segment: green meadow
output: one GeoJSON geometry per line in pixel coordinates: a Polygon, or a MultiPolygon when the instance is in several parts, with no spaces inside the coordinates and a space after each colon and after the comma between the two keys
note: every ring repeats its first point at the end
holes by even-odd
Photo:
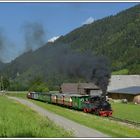
{"type": "Polygon", "coordinates": [[[61,128],[55,124],[46,117],[41,116],[32,110],[25,106],[15,101],[11,100],[4,96],[0,96],[0,137],[5,137],[9,138],[20,137],[30,138],[32,137],[47,138],[72,137],[72,133],[70,132],[65,131],[63,128],[61,128]]]}
{"type": "MultiPolygon", "coordinates": [[[[88,127],[93,128],[100,131],[113,137],[140,137],[140,128],[135,127],[131,127],[127,125],[122,124],[117,122],[112,121],[107,118],[96,116],[91,114],[87,114],[80,111],[73,110],[65,108],[60,106],[49,104],[39,101],[28,99],[30,101],[48,110],[57,114],[65,117],[69,119],[84,125],[88,127]]],[[[139,121],[140,119],[138,111],[140,106],[138,105],[128,104],[112,103],[113,112],[113,116],[123,118],[130,120],[139,121]],[[136,111],[138,113],[135,115],[136,111]]],[[[19,97],[27,99],[25,93],[21,94],[13,93],[12,95],[10,92],[10,95],[19,97]]]]}

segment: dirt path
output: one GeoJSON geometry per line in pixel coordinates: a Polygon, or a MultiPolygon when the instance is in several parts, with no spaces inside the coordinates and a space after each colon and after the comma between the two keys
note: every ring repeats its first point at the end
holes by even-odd
{"type": "Polygon", "coordinates": [[[41,115],[46,116],[51,120],[57,124],[62,127],[66,130],[71,131],[73,131],[75,137],[80,137],[84,138],[89,137],[93,138],[98,137],[98,138],[103,137],[110,137],[96,130],[89,128],[85,126],[72,121],[61,116],[57,115],[54,113],[50,112],[45,109],[42,108],[27,100],[15,97],[12,97],[8,96],[8,98],[13,99],[21,103],[26,105],[37,112],[41,115]]]}

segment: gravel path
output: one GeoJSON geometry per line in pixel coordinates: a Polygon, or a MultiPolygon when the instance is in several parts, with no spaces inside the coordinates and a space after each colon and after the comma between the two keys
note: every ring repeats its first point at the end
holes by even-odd
{"type": "Polygon", "coordinates": [[[26,105],[31,108],[37,112],[41,115],[46,116],[51,120],[57,124],[62,127],[66,130],[71,131],[73,132],[75,137],[87,138],[90,137],[92,138],[99,137],[97,138],[110,137],[98,131],[87,127],[83,125],[82,125],[70,120],[56,114],[48,111],[45,109],[44,109],[27,100],[15,97],[12,97],[8,96],[8,98],[13,99],[21,103],[26,105]]]}

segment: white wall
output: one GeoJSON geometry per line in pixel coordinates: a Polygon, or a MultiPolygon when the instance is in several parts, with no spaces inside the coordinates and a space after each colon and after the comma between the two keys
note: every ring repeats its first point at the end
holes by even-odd
{"type": "Polygon", "coordinates": [[[90,90],[90,95],[96,95],[94,96],[98,95],[101,95],[102,93],[102,91],[100,90],[90,90]]]}

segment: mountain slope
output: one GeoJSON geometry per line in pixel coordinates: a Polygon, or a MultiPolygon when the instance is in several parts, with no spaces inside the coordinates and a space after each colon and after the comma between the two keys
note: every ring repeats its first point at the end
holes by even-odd
{"type": "Polygon", "coordinates": [[[79,49],[83,51],[89,49],[93,51],[98,54],[103,54],[108,56],[112,61],[112,65],[114,69],[120,69],[132,63],[134,63],[140,62],[139,56],[140,50],[140,37],[139,39],[140,33],[140,15],[139,13],[140,9],[140,5],[134,7],[120,13],[114,16],[107,17],[103,19],[96,21],[92,24],[84,26],[71,32],[71,33],[60,39],[61,41],[66,43],[70,43],[73,48],[79,49]],[[134,58],[130,58],[130,56],[132,57],[134,58]],[[137,58],[137,62],[136,61],[137,58]]]}
{"type": "Polygon", "coordinates": [[[53,73],[54,69],[50,69],[53,64],[53,60],[56,55],[57,49],[55,49],[55,46],[60,46],[65,44],[66,46],[78,51],[83,52],[89,50],[97,55],[103,55],[107,56],[110,60],[112,65],[112,70],[128,69],[130,74],[140,74],[140,30],[140,5],[131,8],[123,11],[113,16],[111,16],[98,20],[93,23],[88,25],[84,25],[81,27],[76,29],[64,36],[62,36],[53,43],[48,43],[34,52],[31,51],[23,54],[10,63],[3,69],[2,73],[4,73],[13,79],[29,82],[27,81],[37,75],[38,75],[48,80],[54,84],[60,83],[64,80],[62,75],[57,75],[57,70],[53,73]],[[49,75],[48,73],[49,70],[49,75]]]}

